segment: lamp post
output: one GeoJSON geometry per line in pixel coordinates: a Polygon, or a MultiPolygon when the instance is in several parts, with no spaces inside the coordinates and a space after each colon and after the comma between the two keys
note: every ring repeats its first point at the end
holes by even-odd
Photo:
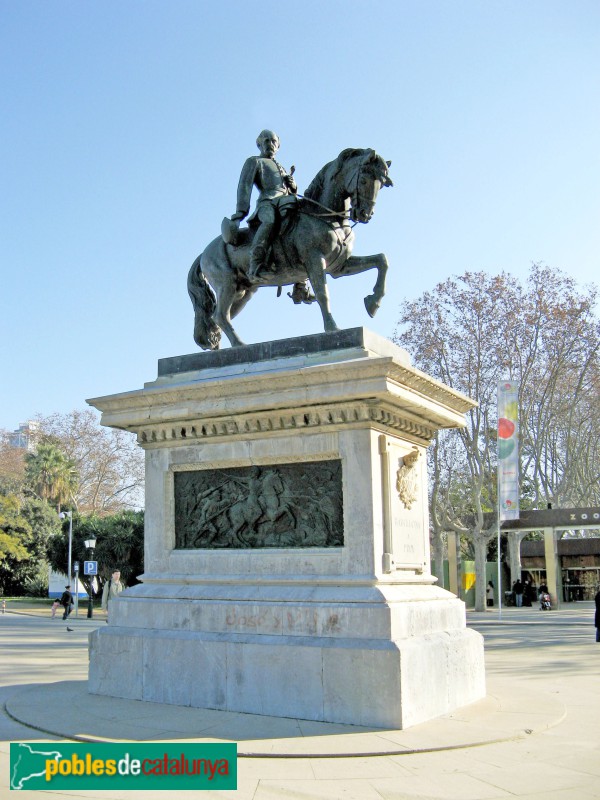
{"type": "MultiPolygon", "coordinates": [[[[88,601],[88,606],[87,617],[88,619],[93,617],[93,584],[94,576],[89,575],[90,583],[88,601]]],[[[96,538],[90,538],[84,542],[86,548],[90,549],[90,561],[93,561],[94,551],[96,544],[96,538]]]]}

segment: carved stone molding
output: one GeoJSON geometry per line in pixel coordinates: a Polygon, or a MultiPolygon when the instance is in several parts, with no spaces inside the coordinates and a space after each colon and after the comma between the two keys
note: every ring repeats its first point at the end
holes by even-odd
{"type": "Polygon", "coordinates": [[[364,427],[370,425],[392,432],[404,434],[421,444],[428,445],[434,435],[434,430],[411,417],[410,413],[403,415],[378,403],[362,402],[321,406],[313,406],[303,409],[272,410],[267,412],[205,418],[186,422],[182,424],[167,423],[148,425],[138,430],[138,443],[143,447],[161,446],[211,440],[226,437],[244,437],[296,429],[326,429],[338,427],[364,427]]]}

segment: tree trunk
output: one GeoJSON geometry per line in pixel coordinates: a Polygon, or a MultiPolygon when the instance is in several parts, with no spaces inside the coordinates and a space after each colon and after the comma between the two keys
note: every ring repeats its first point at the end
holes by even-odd
{"type": "Polygon", "coordinates": [[[438,578],[438,586],[445,588],[444,569],[444,550],[443,531],[434,529],[431,536],[432,560],[435,564],[435,571],[432,570],[433,574],[438,578]]]}
{"type": "Polygon", "coordinates": [[[475,574],[476,578],[475,587],[475,611],[483,613],[486,609],[486,587],[487,583],[486,574],[486,566],[488,546],[488,539],[479,533],[473,533],[473,541],[475,556],[475,574]]]}

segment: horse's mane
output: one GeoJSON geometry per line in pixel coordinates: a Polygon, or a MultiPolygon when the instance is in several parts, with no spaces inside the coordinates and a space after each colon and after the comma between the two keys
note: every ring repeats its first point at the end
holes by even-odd
{"type": "Polygon", "coordinates": [[[366,152],[364,149],[348,148],[339,153],[338,157],[321,168],[304,193],[304,197],[315,200],[322,195],[326,174],[330,179],[338,173],[349,159],[366,152]]]}

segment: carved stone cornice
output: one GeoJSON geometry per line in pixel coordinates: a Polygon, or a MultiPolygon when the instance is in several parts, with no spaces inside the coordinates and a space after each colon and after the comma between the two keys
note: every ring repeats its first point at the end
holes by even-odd
{"type": "Polygon", "coordinates": [[[139,444],[145,448],[164,445],[189,444],[194,442],[228,438],[249,438],[285,432],[292,429],[307,431],[372,427],[378,431],[401,435],[419,444],[428,445],[435,433],[435,428],[425,425],[411,414],[400,414],[391,407],[387,407],[376,400],[366,402],[346,403],[313,406],[297,409],[292,408],[234,415],[221,415],[190,419],[182,423],[175,424],[171,422],[143,425],[137,432],[139,444]]]}

